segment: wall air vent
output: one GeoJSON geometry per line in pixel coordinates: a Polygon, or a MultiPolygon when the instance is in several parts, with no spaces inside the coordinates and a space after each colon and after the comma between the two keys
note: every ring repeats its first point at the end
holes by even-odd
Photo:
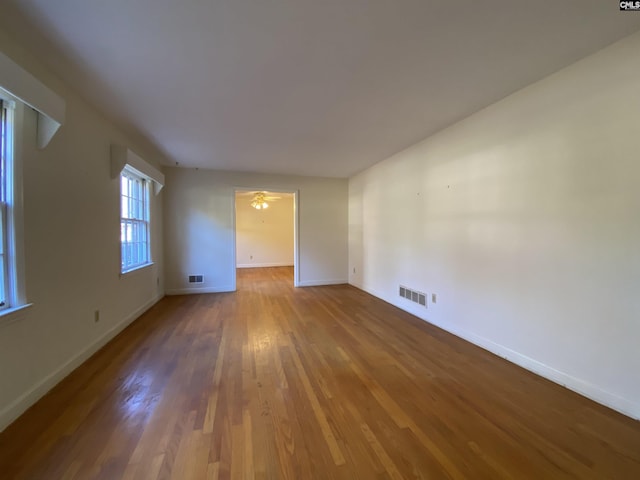
{"type": "Polygon", "coordinates": [[[413,290],[401,285],[399,288],[399,295],[404,298],[427,308],[426,297],[425,293],[413,290]]]}
{"type": "Polygon", "coordinates": [[[188,282],[191,283],[203,283],[203,275],[190,275],[188,278],[188,282]]]}

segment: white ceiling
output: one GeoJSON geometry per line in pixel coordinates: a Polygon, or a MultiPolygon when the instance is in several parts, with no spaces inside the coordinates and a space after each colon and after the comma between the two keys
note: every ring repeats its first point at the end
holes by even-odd
{"type": "Polygon", "coordinates": [[[124,126],[146,137],[181,166],[249,171],[344,177],[352,175],[525,86],[639,29],[640,13],[619,11],[614,0],[339,0],[4,0],[0,24],[90,101],[124,126]]]}

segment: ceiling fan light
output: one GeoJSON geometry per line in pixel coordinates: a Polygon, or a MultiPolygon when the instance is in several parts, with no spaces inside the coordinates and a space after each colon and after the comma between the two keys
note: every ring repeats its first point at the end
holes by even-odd
{"type": "Polygon", "coordinates": [[[264,209],[268,208],[268,205],[264,197],[265,197],[264,193],[257,193],[254,197],[250,205],[254,208],[258,210],[264,209]]]}

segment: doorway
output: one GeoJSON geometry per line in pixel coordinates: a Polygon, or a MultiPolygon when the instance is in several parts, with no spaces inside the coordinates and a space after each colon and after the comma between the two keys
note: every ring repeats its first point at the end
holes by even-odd
{"type": "Polygon", "coordinates": [[[258,189],[236,188],[234,196],[234,229],[235,257],[234,282],[237,289],[237,269],[288,267],[293,267],[293,286],[298,286],[299,280],[298,263],[299,258],[298,245],[298,192],[294,190],[280,189],[258,189]]]}

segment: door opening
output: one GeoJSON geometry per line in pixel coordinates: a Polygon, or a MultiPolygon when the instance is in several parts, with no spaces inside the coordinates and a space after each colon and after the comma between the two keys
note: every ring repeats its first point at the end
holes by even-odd
{"type": "Polygon", "coordinates": [[[240,269],[258,268],[293,267],[293,285],[298,287],[298,237],[297,204],[298,198],[297,191],[282,189],[252,189],[236,188],[234,198],[235,207],[234,226],[235,247],[234,274],[240,269]]]}

